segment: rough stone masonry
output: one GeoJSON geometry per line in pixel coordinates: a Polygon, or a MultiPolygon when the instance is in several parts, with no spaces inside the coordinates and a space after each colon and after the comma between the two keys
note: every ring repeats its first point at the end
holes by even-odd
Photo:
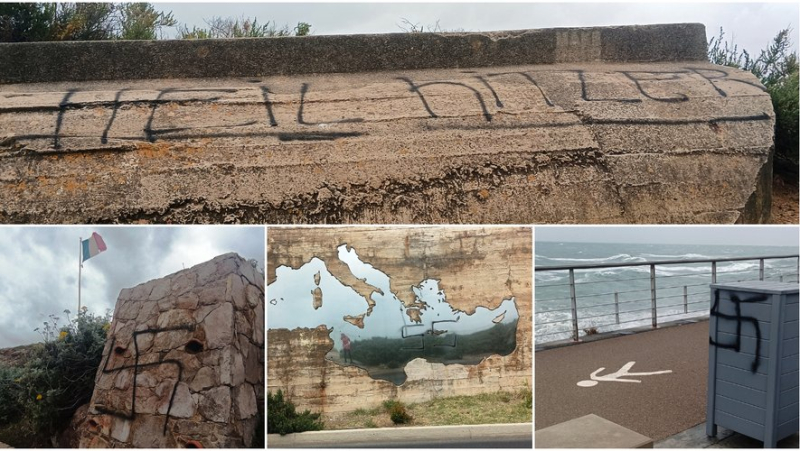
{"type": "MultiPolygon", "coordinates": [[[[391,289],[405,306],[414,305],[415,297],[412,286],[427,278],[438,279],[451,307],[470,314],[479,307],[496,308],[503,299],[514,298],[519,317],[516,333],[516,348],[508,355],[488,355],[477,365],[447,364],[430,362],[422,358],[413,359],[404,368],[407,378],[401,385],[372,378],[365,369],[355,366],[343,366],[325,358],[333,346],[329,324],[291,329],[269,327],[268,332],[268,390],[274,392],[280,389],[300,409],[308,409],[328,415],[377,406],[389,399],[397,399],[406,403],[423,402],[433,398],[496,392],[500,390],[515,391],[532,386],[532,236],[530,227],[489,228],[471,227],[361,227],[357,228],[271,228],[268,235],[267,285],[276,281],[276,269],[283,265],[298,268],[316,256],[324,261],[329,272],[363,297],[365,310],[375,288],[354,276],[337,257],[337,247],[346,244],[356,250],[364,261],[391,277],[391,289]]],[[[327,303],[342,302],[336,298],[325,298],[327,303]]],[[[402,321],[385,326],[401,328],[402,321]]],[[[280,308],[270,300],[267,308],[280,308]]]]}
{"type": "Polygon", "coordinates": [[[79,431],[80,447],[126,447],[149,448],[176,447],[246,447],[251,445],[264,399],[264,277],[252,264],[235,254],[225,254],[186,270],[121,291],[110,328],[87,417],[79,431]]]}
{"type": "Polygon", "coordinates": [[[774,115],[769,95],[751,73],[707,63],[705,28],[699,24],[666,25],[533,30],[515,32],[301,37],[278,39],[0,44],[0,145],[0,222],[79,223],[111,222],[430,223],[769,223],[774,115]]]}

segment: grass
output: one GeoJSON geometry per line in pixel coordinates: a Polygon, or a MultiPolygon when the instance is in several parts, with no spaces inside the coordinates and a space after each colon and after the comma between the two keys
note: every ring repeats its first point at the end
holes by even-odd
{"type": "MultiPolygon", "coordinates": [[[[408,426],[430,426],[532,422],[532,391],[528,388],[515,392],[500,392],[470,396],[459,396],[435,399],[427,402],[406,405],[406,410],[413,419],[408,426]]],[[[326,419],[326,429],[343,429],[389,427],[397,427],[390,418],[390,410],[399,403],[395,400],[386,400],[381,406],[371,409],[360,408],[354,411],[326,419]]]]}

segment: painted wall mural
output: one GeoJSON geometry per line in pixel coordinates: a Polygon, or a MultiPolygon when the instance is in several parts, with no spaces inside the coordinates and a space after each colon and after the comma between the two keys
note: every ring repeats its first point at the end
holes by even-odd
{"type": "Polygon", "coordinates": [[[405,289],[413,291],[413,302],[402,301],[390,286],[390,276],[362,259],[355,248],[343,244],[337,247],[338,260],[346,265],[353,276],[367,284],[373,291],[367,298],[331,274],[323,260],[316,257],[296,269],[286,266],[275,268],[276,279],[268,288],[268,328],[273,329],[315,328],[322,325],[328,329],[333,345],[325,358],[341,365],[365,368],[372,378],[386,380],[400,386],[406,379],[405,364],[419,357],[436,363],[474,365],[490,355],[509,355],[516,347],[516,333],[519,314],[514,297],[503,299],[497,307],[489,308],[480,306],[470,313],[455,308],[448,301],[446,291],[440,287],[441,280],[427,278],[405,289]]]}

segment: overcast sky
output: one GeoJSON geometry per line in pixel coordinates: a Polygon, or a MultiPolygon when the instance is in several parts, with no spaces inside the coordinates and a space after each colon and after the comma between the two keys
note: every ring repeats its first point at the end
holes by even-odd
{"type": "Polygon", "coordinates": [[[535,226],[535,241],[566,242],[652,244],[728,245],[783,246],[800,247],[800,229],[796,226],[535,226]]]}
{"type": "Polygon", "coordinates": [[[179,227],[104,227],[100,226],[58,227],[0,227],[0,332],[0,348],[32,343],[42,339],[34,330],[53,314],[65,319],[64,310],[77,311],[78,243],[80,237],[87,238],[95,231],[103,237],[108,249],[83,263],[81,302],[92,312],[103,315],[107,309],[113,309],[120,290],[191,267],[224,253],[235,252],[247,259],[256,259],[263,271],[265,250],[264,228],[260,226],[245,227],[203,226],[179,227]]]}
{"type": "MultiPolygon", "coordinates": [[[[752,53],[756,53],[767,46],[779,30],[790,26],[794,31],[792,42],[796,51],[799,8],[797,2],[751,3],[636,2],[624,3],[591,2],[547,3],[541,2],[519,3],[467,3],[461,2],[439,3],[300,3],[190,3],[156,3],[159,9],[173,12],[175,19],[189,27],[205,25],[203,20],[215,17],[256,17],[260,22],[273,21],[281,26],[287,24],[293,27],[300,21],[310,23],[314,35],[402,32],[403,19],[428,29],[438,23],[442,30],[485,31],[561,27],[576,27],[689,22],[704,23],[708,37],[717,35],[721,26],[725,29],[726,37],[752,53]]],[[[175,36],[172,30],[167,36],[175,36]]]]}

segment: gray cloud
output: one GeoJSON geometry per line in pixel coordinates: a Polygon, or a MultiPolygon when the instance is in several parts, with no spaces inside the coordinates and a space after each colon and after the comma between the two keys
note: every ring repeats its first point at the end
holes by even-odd
{"type": "Polygon", "coordinates": [[[101,314],[114,307],[119,291],[206,261],[222,253],[235,252],[247,259],[256,259],[263,270],[265,261],[264,227],[260,226],[243,227],[207,226],[175,227],[160,226],[72,227],[0,227],[0,340],[0,348],[30,343],[41,339],[34,329],[41,326],[51,313],[61,317],[61,325],[66,321],[64,310],[76,311],[79,237],[88,238],[94,230],[101,235],[108,246],[108,250],[86,261],[82,271],[82,302],[93,313],[101,314]]]}

